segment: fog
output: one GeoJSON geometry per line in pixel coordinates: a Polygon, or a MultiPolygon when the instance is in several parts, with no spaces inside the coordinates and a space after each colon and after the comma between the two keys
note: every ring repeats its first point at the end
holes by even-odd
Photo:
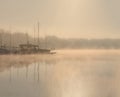
{"type": "Polygon", "coordinates": [[[0,59],[0,97],[120,97],[120,75],[119,77],[120,71],[119,69],[120,65],[120,26],[120,11],[119,13],[120,5],[120,0],[0,0],[0,48],[1,52],[0,59]],[[22,46],[20,48],[20,44],[25,44],[22,46]]]}
{"type": "Polygon", "coordinates": [[[33,36],[34,26],[39,20],[40,24],[40,35],[42,36],[49,35],[53,35],[61,37],[72,38],[70,37],[77,38],[120,38],[119,32],[120,30],[120,18],[119,20],[120,15],[119,13],[120,5],[119,7],[120,1],[118,0],[69,0],[21,0],[1,0],[0,3],[0,13],[1,11],[0,20],[0,28],[3,28],[9,30],[9,26],[11,26],[11,29],[14,31],[28,32],[31,36],[33,36]]]}
{"type": "Polygon", "coordinates": [[[59,50],[58,49],[57,54],[51,55],[50,54],[46,55],[10,55],[6,55],[0,56],[0,88],[0,96],[5,97],[41,97],[68,97],[72,96],[77,97],[83,96],[81,97],[119,97],[120,93],[119,94],[120,86],[120,75],[119,77],[120,69],[119,71],[120,64],[119,66],[120,60],[120,50],[59,50]]]}
{"type": "Polygon", "coordinates": [[[0,45],[1,47],[4,46],[8,48],[13,48],[13,49],[17,47],[19,47],[20,44],[25,44],[29,43],[32,44],[36,44],[40,46],[40,48],[47,48],[52,50],[57,49],[120,49],[120,39],[114,38],[115,39],[109,38],[105,38],[99,39],[95,38],[91,39],[83,38],[62,38],[55,36],[47,36],[47,35],[44,37],[40,37],[39,40],[39,44],[38,41],[38,37],[33,38],[35,37],[29,35],[25,33],[19,32],[15,32],[11,34],[10,35],[10,31],[5,31],[7,30],[0,29],[0,45]]]}

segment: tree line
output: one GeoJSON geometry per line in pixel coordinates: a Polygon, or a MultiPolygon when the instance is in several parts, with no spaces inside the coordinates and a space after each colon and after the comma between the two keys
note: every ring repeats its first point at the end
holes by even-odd
{"type": "Polygon", "coordinates": [[[14,47],[18,47],[21,44],[25,44],[29,42],[29,43],[33,44],[37,44],[37,45],[39,44],[41,48],[47,48],[64,49],[70,48],[73,49],[119,49],[120,47],[120,39],[91,39],[71,38],[68,39],[56,37],[57,36],[47,36],[43,38],[41,37],[39,38],[39,42],[38,44],[38,39],[33,37],[29,35],[27,35],[24,33],[19,32],[13,33],[12,34],[8,31],[2,30],[1,28],[0,33],[0,46],[4,45],[5,46],[10,47],[10,46],[14,47]]]}

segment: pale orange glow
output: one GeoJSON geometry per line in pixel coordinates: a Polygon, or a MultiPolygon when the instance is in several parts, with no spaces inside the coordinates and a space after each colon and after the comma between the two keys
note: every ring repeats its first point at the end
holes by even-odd
{"type": "Polygon", "coordinates": [[[21,1],[15,0],[1,0],[0,3],[0,13],[1,11],[0,20],[0,28],[9,29],[9,25],[12,25],[12,28],[13,32],[18,31],[24,32],[28,31],[30,35],[33,35],[34,27],[33,29],[34,26],[37,22],[39,20],[41,25],[40,26],[40,30],[41,34],[39,35],[44,36],[45,34],[50,35],[55,35],[61,37],[72,38],[70,37],[85,38],[120,38],[119,32],[120,30],[120,18],[119,20],[120,15],[119,13],[120,5],[119,7],[120,1],[118,0],[109,0],[111,1],[105,0],[33,0],[19,0],[21,1]]]}

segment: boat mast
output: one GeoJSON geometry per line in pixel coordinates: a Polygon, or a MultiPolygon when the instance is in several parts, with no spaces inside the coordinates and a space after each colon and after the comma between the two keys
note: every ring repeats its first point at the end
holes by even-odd
{"type": "Polygon", "coordinates": [[[39,25],[40,25],[38,20],[38,46],[39,44],[39,25]]]}
{"type": "Polygon", "coordinates": [[[27,45],[29,44],[29,37],[27,31],[26,33],[27,45]]]}
{"type": "Polygon", "coordinates": [[[47,40],[46,33],[46,29],[45,32],[45,38],[44,36],[45,44],[45,48],[47,48],[47,40]]]}
{"type": "Polygon", "coordinates": [[[35,31],[36,33],[35,24],[34,26],[34,45],[35,43],[35,31]]]}
{"type": "Polygon", "coordinates": [[[2,34],[4,33],[0,33],[0,42],[2,48],[2,34]]]}
{"type": "Polygon", "coordinates": [[[12,49],[12,36],[11,33],[12,35],[11,29],[11,25],[10,27],[10,52],[12,49]]]}

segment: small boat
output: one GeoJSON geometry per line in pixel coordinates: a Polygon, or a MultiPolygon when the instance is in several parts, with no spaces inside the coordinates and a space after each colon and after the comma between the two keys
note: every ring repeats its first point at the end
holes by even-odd
{"type": "Polygon", "coordinates": [[[17,53],[24,54],[37,54],[41,53],[42,54],[50,54],[51,52],[51,50],[49,49],[45,49],[39,48],[39,46],[38,45],[30,44],[20,44],[19,47],[19,51],[18,49],[17,53]]]}
{"type": "Polygon", "coordinates": [[[0,54],[9,54],[10,52],[10,51],[4,48],[0,48],[0,54]]]}
{"type": "Polygon", "coordinates": [[[6,46],[2,45],[1,44],[0,50],[0,54],[9,54],[10,52],[10,51],[6,46]]]}

